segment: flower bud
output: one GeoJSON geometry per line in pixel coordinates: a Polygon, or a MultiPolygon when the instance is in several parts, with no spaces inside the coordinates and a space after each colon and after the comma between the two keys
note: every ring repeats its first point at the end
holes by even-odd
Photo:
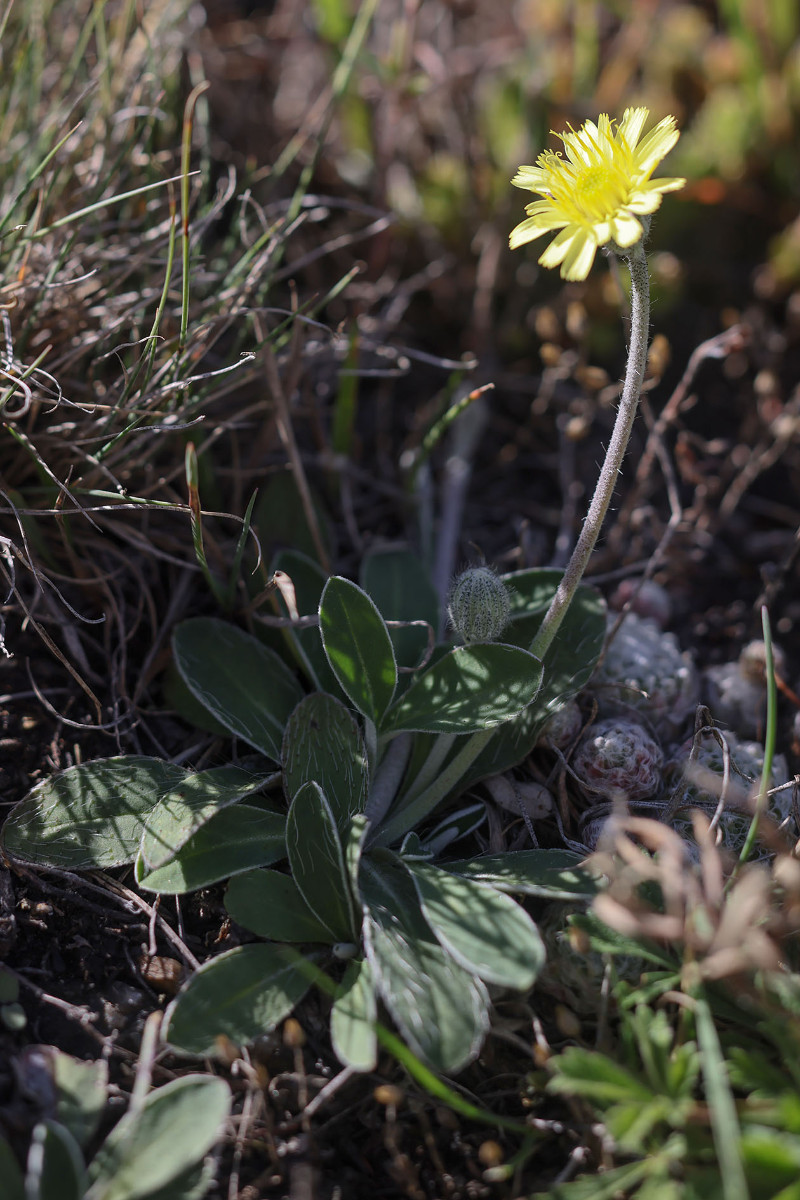
{"type": "Polygon", "coordinates": [[[448,614],[453,627],[464,643],[493,641],[498,638],[508,623],[511,610],[509,591],[502,579],[488,566],[468,568],[456,578],[450,592],[448,614]]]}

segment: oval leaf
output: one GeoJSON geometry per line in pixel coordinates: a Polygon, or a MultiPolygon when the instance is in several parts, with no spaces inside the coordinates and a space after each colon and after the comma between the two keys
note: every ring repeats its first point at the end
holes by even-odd
{"type": "MultiPolygon", "coordinates": [[[[307,513],[291,468],[275,471],[268,476],[260,490],[253,517],[253,523],[257,530],[260,544],[268,556],[279,546],[295,547],[313,559],[317,558],[319,552],[317,540],[309,525],[307,513]]],[[[311,488],[311,499],[317,531],[322,541],[322,547],[328,557],[333,557],[335,550],[332,527],[319,498],[311,488]]]]}
{"type": "Polygon", "coordinates": [[[83,1159],[78,1144],[68,1130],[55,1121],[47,1119],[34,1126],[28,1157],[25,1187],[26,1200],[48,1200],[52,1197],[62,1200],[84,1200],[85,1186],[85,1173],[83,1159]]]}
{"type": "Polygon", "coordinates": [[[283,742],[282,756],[285,792],[289,803],[306,782],[316,782],[325,794],[340,834],[344,835],[354,814],[364,811],[369,779],[365,747],[358,727],[349,710],[335,698],[324,693],[316,693],[307,697],[296,707],[287,724],[283,742]]]}
{"type": "Polygon", "coordinates": [[[76,1059],[60,1051],[52,1050],[51,1067],[57,1093],[56,1117],[59,1124],[69,1131],[81,1147],[85,1146],[96,1131],[102,1117],[107,1097],[108,1065],[105,1060],[87,1061],[76,1059]]]}
{"type": "Polygon", "coordinates": [[[499,890],[558,900],[589,899],[598,891],[596,882],[589,873],[581,869],[582,857],[568,850],[554,849],[534,849],[525,851],[513,851],[485,855],[467,860],[444,863],[446,870],[477,882],[484,882],[499,890]]]}
{"type": "Polygon", "coordinates": [[[144,864],[151,870],[170,861],[186,842],[219,811],[238,800],[262,789],[271,777],[256,774],[231,764],[187,775],[178,788],[162,796],[147,819],[141,842],[141,853],[144,864]]]}
{"type": "Polygon", "coordinates": [[[530,989],[544,964],[546,952],[537,928],[526,912],[510,897],[489,886],[450,874],[436,867],[417,863],[405,863],[416,887],[424,916],[442,946],[463,966],[488,982],[521,990],[530,989]]]}
{"type": "Polygon", "coordinates": [[[286,855],[285,831],[287,819],[282,815],[240,803],[219,812],[189,839],[170,862],[148,873],[140,855],[136,863],[136,882],[145,890],[166,894],[185,894],[256,867],[265,866],[280,860],[286,855]]]}
{"type": "Polygon", "coordinates": [[[389,629],[397,661],[405,667],[416,667],[422,660],[428,646],[430,632],[436,637],[439,625],[439,602],[428,572],[421,560],[409,549],[374,550],[363,558],[361,568],[361,583],[387,621],[426,622],[427,626],[423,624],[408,625],[389,629]]]}
{"type": "Polygon", "coordinates": [[[547,609],[563,577],[563,571],[557,568],[527,568],[504,574],[501,579],[507,585],[511,609],[511,621],[517,621],[526,617],[539,616],[534,631],[547,609]]]}
{"type": "Polygon", "coordinates": [[[272,870],[261,869],[249,871],[233,879],[228,887],[225,898],[225,909],[235,921],[258,936],[273,940],[294,943],[322,942],[328,945],[331,941],[330,931],[320,922],[309,908],[291,876],[272,870]]]}
{"type": "Polygon", "coordinates": [[[187,772],[182,768],[155,758],[132,756],[119,756],[73,767],[37,785],[16,805],[5,824],[2,836],[3,845],[9,853],[24,860],[72,869],[106,868],[132,862],[136,856],[146,820],[162,795],[172,790],[186,778],[187,772]]]}
{"type": "Polygon", "coordinates": [[[329,663],[340,685],[355,707],[365,716],[377,724],[392,701],[397,683],[397,670],[393,647],[386,624],[371,598],[355,584],[342,577],[334,576],[329,579],[322,593],[319,612],[321,637],[329,663]]]}
{"type": "Polygon", "coordinates": [[[488,996],[482,983],[465,970],[440,946],[423,917],[410,879],[405,873],[381,865],[380,870],[368,859],[362,860],[361,889],[365,910],[364,933],[365,947],[379,993],[409,1047],[438,1071],[457,1071],[477,1055],[488,1027],[488,996]]]}
{"type": "Polygon", "coordinates": [[[372,1071],[377,1062],[377,1043],[375,1031],[375,1023],[377,1016],[377,1003],[371,969],[368,960],[354,960],[349,963],[335,996],[331,1013],[331,1036],[334,1051],[342,1064],[359,1071],[372,1071]]]}
{"type": "Polygon", "coordinates": [[[197,1056],[212,1056],[217,1052],[219,1035],[224,1035],[238,1045],[244,1045],[276,1027],[304,996],[310,985],[309,978],[298,963],[296,954],[286,947],[268,944],[254,944],[235,948],[209,961],[194,974],[168,1008],[163,1039],[175,1049],[197,1056]]]}
{"type": "Polygon", "coordinates": [[[85,1200],[142,1200],[174,1181],[190,1168],[200,1163],[218,1139],[230,1109],[230,1092],[224,1080],[211,1076],[190,1075],[174,1080],[149,1094],[139,1107],[132,1107],[111,1131],[92,1162],[89,1172],[92,1183],[85,1200]]]}
{"type": "Polygon", "coordinates": [[[290,807],[286,825],[286,848],[292,875],[309,908],[336,940],[350,941],[357,933],[359,923],[354,910],[341,841],[327,799],[318,784],[312,782],[304,785],[297,793],[290,807]]]}
{"type": "Polygon", "coordinates": [[[532,655],[517,647],[496,643],[480,643],[454,648],[415,680],[405,694],[388,713],[381,727],[382,733],[404,730],[439,733],[470,733],[494,726],[509,719],[525,709],[537,695],[542,680],[542,663],[532,655]]]}
{"type": "MultiPolygon", "coordinates": [[[[550,716],[567,700],[584,687],[593,673],[605,641],[606,631],[605,603],[598,593],[587,587],[580,587],[574,597],[556,637],[545,655],[542,688],[536,698],[536,702],[498,730],[459,785],[461,791],[471,782],[502,772],[522,761],[532,750],[550,716]]],[[[507,633],[508,641],[527,646],[538,628],[542,614],[533,617],[513,616],[507,633]]],[[[514,588],[516,575],[512,574],[502,577],[514,588]]]]}
{"type": "Polygon", "coordinates": [[[199,617],[182,622],[175,630],[172,641],[175,662],[184,681],[194,696],[227,729],[276,762],[280,760],[280,748],[284,729],[290,714],[303,695],[301,687],[281,658],[249,634],[220,619],[199,617]]]}

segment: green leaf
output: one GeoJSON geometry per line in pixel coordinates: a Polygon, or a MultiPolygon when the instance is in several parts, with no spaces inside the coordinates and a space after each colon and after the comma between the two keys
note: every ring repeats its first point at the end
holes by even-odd
{"type": "MultiPolygon", "coordinates": [[[[557,636],[544,659],[544,679],[537,705],[546,720],[568,699],[581,690],[591,678],[604,645],[606,633],[606,605],[600,594],[590,587],[582,586],[577,590],[557,636]]],[[[506,640],[516,645],[529,646],[562,576],[561,571],[537,570],[510,573],[502,577],[511,589],[512,617],[506,640]]]]}
{"type": "Polygon", "coordinates": [[[289,803],[306,782],[316,782],[325,794],[340,834],[344,836],[354,815],[363,811],[366,801],[369,779],[364,743],[357,725],[348,709],[336,699],[324,693],[314,693],[300,702],[290,717],[284,736],[282,755],[285,791],[289,803]]]}
{"type": "Polygon", "coordinates": [[[519,713],[535,698],[541,684],[542,668],[540,661],[525,650],[498,643],[480,643],[455,648],[414,679],[407,691],[389,711],[381,727],[383,733],[404,730],[439,733],[470,733],[494,726],[519,713]]]}
{"type": "MultiPolygon", "coordinates": [[[[526,643],[529,644],[563,577],[563,571],[556,568],[527,568],[519,571],[506,573],[502,577],[508,588],[511,607],[511,620],[521,629],[521,621],[536,619],[526,643]]],[[[515,638],[515,644],[523,643],[515,638]]]]}
{"type": "Polygon", "coordinates": [[[379,993],[403,1037],[413,1051],[437,1070],[454,1073],[477,1055],[488,1027],[488,998],[484,986],[441,948],[423,917],[408,874],[381,864],[380,870],[368,857],[361,864],[361,893],[366,912],[364,927],[365,948],[379,993]]]}
{"type": "Polygon", "coordinates": [[[79,1146],[68,1130],[56,1122],[47,1119],[38,1123],[34,1128],[28,1155],[25,1188],[25,1200],[83,1200],[85,1185],[85,1169],[79,1146]]]}
{"type": "Polygon", "coordinates": [[[645,1103],[635,1099],[610,1106],[605,1110],[603,1122],[616,1146],[627,1155],[645,1154],[655,1138],[660,1138],[667,1127],[683,1124],[689,1119],[695,1106],[692,1100],[676,1102],[671,1096],[657,1094],[645,1103]]]}
{"type": "Polygon", "coordinates": [[[411,1077],[434,1099],[442,1102],[447,1108],[469,1120],[478,1122],[483,1125],[506,1129],[530,1138],[532,1130],[520,1120],[515,1120],[477,1105],[466,1099],[462,1090],[458,1091],[433,1072],[393,1033],[379,1022],[375,1028],[379,1044],[390,1052],[411,1077]]]}
{"type": "Polygon", "coordinates": [[[653,1158],[610,1169],[599,1175],[593,1173],[568,1183],[555,1185],[546,1193],[535,1193],[528,1200],[617,1200],[617,1197],[630,1194],[630,1189],[655,1171],[653,1158]]]}
{"type": "MultiPolygon", "coordinates": [[[[731,1084],[738,1089],[750,1092],[756,1089],[763,1096],[780,1096],[785,1090],[788,1082],[782,1063],[778,1061],[772,1062],[764,1053],[751,1047],[731,1046],[726,1048],[726,1056],[731,1084]]],[[[793,1131],[800,1132],[800,1123],[793,1131]]],[[[796,1094],[797,1100],[800,1104],[800,1094],[796,1094]]]]}
{"type": "MultiPolygon", "coordinates": [[[[460,789],[479,779],[505,771],[521,762],[532,750],[551,715],[568,699],[581,690],[590,679],[603,648],[606,634],[605,603],[595,591],[587,587],[579,587],[555,639],[544,657],[542,686],[535,703],[500,728],[464,778],[460,789]]],[[[561,577],[561,571],[514,572],[501,578],[511,587],[512,605],[512,621],[504,636],[507,642],[525,647],[529,645],[561,577]]]]}
{"type": "MultiPolygon", "coordinates": [[[[333,693],[338,697],[341,693],[337,680],[329,665],[317,626],[302,628],[285,627],[280,630],[258,625],[259,638],[269,645],[273,639],[277,647],[281,641],[286,644],[292,656],[299,664],[314,690],[333,693]]],[[[272,574],[280,570],[291,579],[298,614],[302,616],[317,614],[322,591],[329,576],[317,563],[303,554],[292,550],[282,550],[273,558],[270,569],[272,574]]],[[[279,590],[275,594],[280,613],[285,617],[291,615],[279,590]]]]}
{"type": "Polygon", "coordinates": [[[377,1062],[377,1040],[375,1030],[377,1007],[374,983],[369,963],[366,959],[350,961],[336,993],[331,1013],[331,1036],[334,1051],[342,1064],[360,1071],[372,1071],[377,1062]]]}
{"type": "Polygon", "coordinates": [[[188,1075],[174,1080],[149,1094],[140,1106],[125,1114],[108,1136],[92,1162],[89,1173],[92,1183],[85,1200],[144,1200],[200,1163],[217,1141],[230,1109],[230,1091],[222,1079],[202,1075],[188,1075]]]}
{"type": "Polygon", "coordinates": [[[594,912],[590,911],[570,917],[570,923],[589,935],[593,951],[615,955],[629,955],[655,964],[667,971],[675,969],[677,959],[667,950],[663,949],[654,942],[645,939],[641,940],[624,935],[609,927],[596,916],[594,912]]]}
{"type": "Polygon", "coordinates": [[[580,868],[581,856],[570,851],[557,849],[534,849],[526,851],[514,851],[483,855],[472,859],[443,863],[446,870],[478,882],[485,882],[500,890],[559,900],[584,899],[594,896],[598,890],[596,882],[590,874],[580,868]]]}
{"type": "Polygon", "coordinates": [[[222,1034],[238,1045],[244,1045],[275,1028],[293,1009],[310,987],[309,978],[287,947],[269,944],[253,944],[235,948],[207,962],[190,978],[168,1009],[163,1037],[166,1042],[177,1050],[196,1056],[213,1056],[217,1051],[217,1038],[222,1034]]]}
{"type": "MultiPolygon", "coordinates": [[[[424,565],[414,553],[407,549],[375,551],[364,556],[361,567],[361,585],[374,601],[386,621],[425,621],[436,639],[439,622],[439,602],[428,572],[424,565]]],[[[408,668],[415,667],[422,661],[429,644],[429,630],[424,625],[389,629],[398,664],[408,668]]]]}
{"type": "Polygon", "coordinates": [[[349,941],[356,936],[360,924],[352,900],[342,846],[334,818],[324,793],[318,784],[311,782],[304,785],[296,794],[289,810],[286,827],[286,846],[291,873],[309,908],[336,940],[349,941]]]}
{"type": "Polygon", "coordinates": [[[343,845],[345,860],[352,896],[358,896],[359,892],[360,866],[361,858],[371,826],[367,818],[362,814],[358,814],[353,819],[343,845]]]}
{"type": "Polygon", "coordinates": [[[773,1198],[777,1189],[793,1185],[798,1186],[800,1171],[800,1139],[794,1134],[760,1125],[744,1128],[741,1137],[741,1154],[748,1177],[757,1185],[754,1189],[758,1195],[767,1194],[773,1198]]]}
{"type": "MultiPolygon", "coordinates": [[[[267,559],[271,559],[273,552],[282,547],[292,547],[313,559],[317,559],[317,548],[292,471],[288,469],[271,472],[260,490],[253,517],[261,546],[267,559]]],[[[314,493],[312,488],[312,505],[324,549],[329,557],[333,557],[332,529],[318,497],[314,493]]]]}
{"type": "Polygon", "coordinates": [[[280,748],[285,725],[294,707],[303,698],[303,692],[294,676],[279,656],[249,634],[220,619],[199,617],[182,622],[175,630],[172,641],[175,662],[182,677],[192,693],[224,727],[276,762],[280,760],[280,748]]]}
{"type": "Polygon", "coordinates": [[[601,1053],[570,1045],[562,1054],[551,1060],[550,1066],[555,1073],[547,1085],[547,1090],[551,1092],[583,1097],[601,1105],[631,1101],[637,1101],[642,1104],[650,1103],[655,1094],[635,1075],[625,1067],[601,1053]]]}
{"type": "Polygon", "coordinates": [[[57,1107],[56,1111],[58,1122],[70,1132],[80,1147],[85,1146],[96,1131],[103,1113],[106,1101],[108,1077],[108,1063],[103,1059],[92,1061],[79,1060],[55,1049],[52,1060],[54,1081],[57,1091],[57,1107]]]}
{"type": "Polygon", "coordinates": [[[188,775],[181,782],[179,787],[161,797],[147,819],[141,842],[141,857],[149,871],[169,862],[191,837],[218,812],[239,799],[262,790],[270,777],[253,773],[231,764],[188,775]]]}
{"type": "Polygon", "coordinates": [[[420,843],[420,852],[435,856],[440,855],[447,847],[478,829],[486,821],[486,806],[481,802],[469,804],[448,813],[431,831],[426,833],[420,843]]]}
{"type": "Polygon", "coordinates": [[[22,1173],[15,1156],[9,1144],[4,1137],[0,1136],[0,1177],[3,1181],[4,1193],[4,1200],[26,1200],[25,1185],[22,1173]]]}
{"type": "Polygon", "coordinates": [[[242,926],[259,936],[273,940],[294,943],[319,942],[329,944],[332,934],[317,918],[308,906],[302,894],[291,876],[272,870],[258,869],[247,872],[232,879],[225,896],[225,907],[230,916],[242,926]]]}
{"type": "Polygon", "coordinates": [[[136,881],[145,890],[167,894],[185,894],[256,867],[268,865],[286,857],[285,831],[287,819],[282,815],[239,803],[216,814],[183,845],[171,862],[148,873],[140,856],[136,863],[136,881]]]}
{"type": "Polygon", "coordinates": [[[163,1187],[149,1193],[144,1200],[203,1200],[209,1191],[214,1181],[216,1174],[215,1163],[212,1157],[207,1157],[203,1162],[187,1169],[172,1179],[163,1187]]]}
{"type": "Polygon", "coordinates": [[[407,862],[406,866],[413,879],[425,918],[442,946],[466,969],[488,982],[521,990],[530,989],[544,964],[546,952],[537,928],[526,912],[510,897],[484,883],[476,883],[430,865],[407,862]]]}
{"type": "Polygon", "coordinates": [[[334,576],[329,579],[322,593],[319,612],[322,641],[329,662],[343,690],[357,709],[376,724],[381,720],[394,695],[397,682],[397,669],[392,645],[386,625],[373,601],[357,585],[342,577],[334,576]]]}
{"type": "Polygon", "coordinates": [[[351,27],[352,21],[350,10],[344,0],[312,0],[312,7],[318,35],[340,50],[351,27]]]}
{"type": "Polygon", "coordinates": [[[741,1148],[741,1131],[727,1070],[710,1006],[702,996],[695,1003],[695,1017],[701,1064],[715,1148],[720,1167],[724,1200],[749,1200],[749,1191],[743,1166],[741,1148]]]}
{"type": "Polygon", "coordinates": [[[228,737],[228,729],[217,721],[191,692],[181,676],[173,660],[169,662],[162,678],[162,692],[164,705],[169,709],[173,709],[184,722],[194,728],[209,732],[217,736],[228,737]]]}
{"type": "Polygon", "coordinates": [[[161,796],[181,783],[188,774],[181,768],[154,758],[121,756],[75,766],[35,786],[13,809],[4,826],[2,841],[7,852],[21,859],[75,870],[119,866],[135,860],[145,821],[161,796]]]}

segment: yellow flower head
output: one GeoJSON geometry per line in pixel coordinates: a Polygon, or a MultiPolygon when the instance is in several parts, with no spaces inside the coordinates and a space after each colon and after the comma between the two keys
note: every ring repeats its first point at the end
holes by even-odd
{"type": "Polygon", "coordinates": [[[659,207],[663,193],[679,189],[687,182],[681,178],[650,179],[651,173],[677,142],[679,135],[674,117],[666,117],[640,142],[648,108],[627,108],[618,125],[605,114],[599,116],[597,125],[587,120],[580,129],[558,135],[564,144],[565,154],[548,150],[539,155],[536,166],[521,166],[511,183],[545,197],[526,206],[527,217],[509,235],[512,249],[554,230],[561,230],[539,258],[540,265],[551,268],[561,265],[561,277],[570,280],[586,279],[598,247],[613,241],[620,248],[632,247],[645,233],[639,217],[651,214],[659,207]]]}

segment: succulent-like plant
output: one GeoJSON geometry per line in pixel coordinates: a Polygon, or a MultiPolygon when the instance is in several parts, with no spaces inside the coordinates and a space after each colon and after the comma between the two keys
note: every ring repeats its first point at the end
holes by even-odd
{"type": "Polygon", "coordinates": [[[654,795],[662,786],[663,753],[660,746],[640,723],[613,717],[599,722],[588,730],[577,747],[572,762],[574,772],[589,790],[613,800],[633,801],[646,799],[654,795]]]}
{"type": "MultiPolygon", "coordinates": [[[[754,810],[754,787],[761,776],[764,760],[764,748],[757,742],[740,740],[731,732],[700,737],[684,744],[665,767],[665,780],[673,789],[669,798],[668,817],[670,824],[691,845],[696,844],[690,810],[697,807],[713,817],[722,845],[737,854],[742,848],[750,826],[754,810]]],[[[792,788],[783,786],[789,779],[786,761],[782,755],[775,755],[772,761],[770,790],[767,795],[763,814],[778,826],[792,817],[792,788]]],[[[764,858],[770,855],[769,846],[759,845],[753,857],[764,858]]]]}
{"type": "MultiPolygon", "coordinates": [[[[625,617],[609,644],[594,681],[597,686],[597,697],[601,716],[624,713],[632,716],[641,713],[661,735],[673,735],[692,712],[697,702],[699,689],[697,672],[689,655],[681,652],[675,635],[661,630],[655,621],[630,612],[625,617]]],[[[609,616],[609,625],[613,627],[617,619],[609,616]]]]}

